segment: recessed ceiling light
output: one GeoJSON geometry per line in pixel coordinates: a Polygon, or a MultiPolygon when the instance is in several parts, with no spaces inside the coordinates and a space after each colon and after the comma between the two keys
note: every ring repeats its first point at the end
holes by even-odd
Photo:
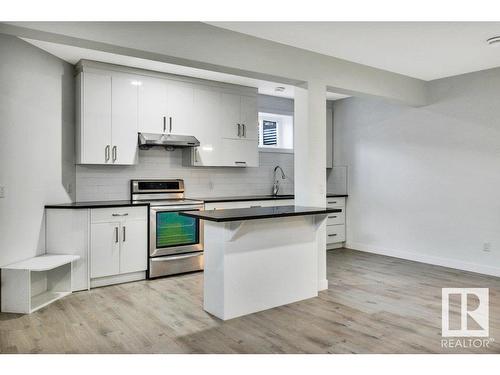
{"type": "Polygon", "coordinates": [[[285,91],[285,87],[279,86],[275,88],[275,91],[278,92],[283,92],[285,91]]]}
{"type": "Polygon", "coordinates": [[[487,38],[487,43],[490,45],[496,44],[500,42],[500,36],[494,36],[496,37],[492,37],[488,39],[487,38]]]}

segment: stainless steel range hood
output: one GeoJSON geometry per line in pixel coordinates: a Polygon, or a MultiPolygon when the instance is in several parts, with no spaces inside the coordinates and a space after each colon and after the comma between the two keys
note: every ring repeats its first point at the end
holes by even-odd
{"type": "Polygon", "coordinates": [[[148,149],[152,147],[164,147],[167,149],[179,148],[192,147],[196,147],[200,145],[199,140],[193,136],[169,134],[141,133],[138,133],[138,143],[140,149],[148,149]]]}

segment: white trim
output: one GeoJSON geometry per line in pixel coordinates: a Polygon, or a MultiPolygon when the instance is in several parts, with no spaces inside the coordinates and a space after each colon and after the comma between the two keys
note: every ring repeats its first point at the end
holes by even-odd
{"type": "Polygon", "coordinates": [[[136,281],[142,280],[146,279],[146,271],[138,271],[140,272],[135,272],[124,274],[115,275],[98,278],[91,279],[90,283],[90,287],[93,288],[111,285],[136,281]]]}
{"type": "Polygon", "coordinates": [[[430,255],[418,253],[413,251],[405,251],[376,247],[359,243],[347,242],[345,247],[355,250],[383,255],[403,259],[434,265],[440,266],[487,275],[500,277],[500,267],[496,267],[446,258],[438,257],[430,255]]]}
{"type": "Polygon", "coordinates": [[[331,243],[326,245],[326,247],[327,251],[345,247],[345,242],[339,242],[337,243],[331,243]]]}
{"type": "Polygon", "coordinates": [[[325,279],[318,282],[318,291],[320,291],[327,290],[328,288],[328,281],[329,280],[325,279]]]}

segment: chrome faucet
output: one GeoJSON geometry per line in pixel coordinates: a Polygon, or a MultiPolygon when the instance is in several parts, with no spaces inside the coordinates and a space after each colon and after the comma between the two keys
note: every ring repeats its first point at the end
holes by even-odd
{"type": "Polygon", "coordinates": [[[276,178],[276,173],[278,169],[281,173],[281,178],[283,181],[286,177],[284,172],[282,168],[279,165],[274,168],[274,172],[273,180],[274,178],[273,189],[273,195],[278,195],[279,190],[280,186],[280,182],[279,179],[276,178]]]}

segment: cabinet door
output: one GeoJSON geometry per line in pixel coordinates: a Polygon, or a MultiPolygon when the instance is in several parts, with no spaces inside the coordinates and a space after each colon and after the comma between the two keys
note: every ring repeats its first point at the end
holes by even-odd
{"type": "Polygon", "coordinates": [[[251,140],[258,140],[258,121],[257,96],[241,96],[241,122],[243,127],[242,136],[243,138],[251,140]]]}
{"type": "Polygon", "coordinates": [[[138,110],[138,81],[135,76],[114,74],[112,78],[112,144],[111,159],[114,164],[127,165],[131,165],[137,163],[137,132],[138,110]]]}
{"type": "Polygon", "coordinates": [[[82,75],[83,83],[81,87],[82,93],[82,98],[80,138],[80,153],[79,162],[82,164],[102,164],[111,163],[110,151],[111,145],[111,77],[110,75],[85,72],[82,75]]]}
{"type": "Polygon", "coordinates": [[[220,112],[221,120],[221,135],[223,138],[236,139],[240,139],[242,134],[241,121],[241,99],[240,95],[226,93],[222,93],[221,100],[221,114],[220,112]]]}
{"type": "Polygon", "coordinates": [[[172,81],[167,81],[167,111],[168,115],[167,120],[167,132],[174,134],[185,135],[196,135],[196,128],[193,123],[194,90],[192,84],[172,81]]]}
{"type": "Polygon", "coordinates": [[[145,271],[147,268],[148,251],[147,246],[147,221],[137,220],[126,220],[122,225],[120,231],[121,238],[120,261],[120,273],[128,273],[132,272],[145,271]]]}
{"type": "Polygon", "coordinates": [[[333,168],[333,114],[332,109],[331,107],[327,107],[326,112],[326,168],[333,168]]]}
{"type": "Polygon", "coordinates": [[[120,270],[120,234],[119,232],[120,222],[106,222],[104,223],[95,223],[91,224],[91,278],[95,278],[119,274],[120,270]]]}
{"type": "Polygon", "coordinates": [[[193,153],[192,164],[198,166],[221,166],[223,158],[221,147],[220,120],[221,94],[218,90],[207,87],[199,86],[194,87],[194,100],[193,125],[197,128],[195,135],[200,142],[200,146],[193,149],[193,153]]]}
{"type": "Polygon", "coordinates": [[[165,133],[167,130],[167,90],[165,80],[145,77],[141,77],[139,81],[138,116],[138,131],[146,133],[165,133]]]}
{"type": "Polygon", "coordinates": [[[258,142],[254,140],[238,139],[239,140],[231,139],[223,139],[222,142],[224,166],[249,167],[259,167],[258,142]]]}

